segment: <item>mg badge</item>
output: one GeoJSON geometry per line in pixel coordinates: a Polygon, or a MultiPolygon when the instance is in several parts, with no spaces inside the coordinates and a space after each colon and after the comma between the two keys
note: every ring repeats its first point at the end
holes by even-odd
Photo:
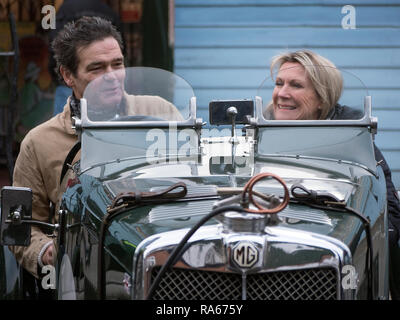
{"type": "Polygon", "coordinates": [[[259,253],[256,247],[253,243],[246,241],[244,242],[239,242],[233,249],[233,261],[240,267],[245,268],[249,268],[256,264],[259,258],[259,253]]]}

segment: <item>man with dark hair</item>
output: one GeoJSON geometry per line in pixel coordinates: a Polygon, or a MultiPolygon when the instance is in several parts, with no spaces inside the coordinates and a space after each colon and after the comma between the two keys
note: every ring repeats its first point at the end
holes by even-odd
{"type": "MultiPolygon", "coordinates": [[[[22,141],[20,152],[16,161],[14,172],[14,186],[30,187],[33,193],[32,218],[36,220],[47,221],[51,218],[51,207],[55,205],[61,194],[60,179],[62,167],[68,153],[78,140],[77,135],[72,125],[72,116],[80,118],[80,101],[89,82],[96,79],[110,78],[110,72],[124,73],[124,58],[122,52],[123,47],[121,37],[110,21],[97,17],[83,17],[78,20],[65,25],[64,29],[59,33],[53,43],[54,54],[59,75],[72,90],[72,94],[68,99],[63,111],[44,123],[31,130],[22,141]]],[[[27,247],[11,247],[19,263],[28,271],[36,277],[40,277],[40,268],[44,265],[54,265],[55,255],[55,249],[52,237],[48,236],[39,227],[32,227],[31,238],[31,244],[27,247]]],[[[159,97],[136,97],[126,94],[122,88],[117,100],[114,95],[109,95],[99,92],[98,96],[108,102],[114,110],[123,110],[123,114],[147,114],[156,112],[172,120],[180,120],[181,116],[174,105],[159,97]]]]}
{"type": "Polygon", "coordinates": [[[108,21],[98,17],[84,17],[79,20],[66,25],[53,42],[52,46],[57,66],[56,70],[59,77],[67,86],[74,89],[71,103],[72,109],[72,115],[75,116],[78,110],[74,110],[77,103],[76,99],[82,98],[84,89],[88,82],[99,76],[99,74],[116,70],[124,67],[123,47],[121,35],[108,21]],[[95,59],[98,55],[102,55],[106,60],[110,59],[107,65],[95,59]],[[76,48],[85,48],[84,52],[81,50],[76,50],[76,48]],[[82,67],[80,71],[79,66],[82,67]],[[101,46],[98,45],[102,42],[101,46]],[[90,48],[90,50],[85,49],[90,48]]]}
{"type": "MultiPolygon", "coordinates": [[[[79,101],[88,82],[106,72],[124,68],[124,61],[121,36],[111,22],[98,17],[83,17],[77,21],[67,24],[57,36],[53,43],[58,72],[61,79],[72,89],[73,93],[64,108],[63,112],[31,130],[26,136],[21,144],[20,152],[16,161],[14,172],[14,186],[22,186],[31,188],[33,193],[32,213],[33,219],[48,221],[51,214],[51,204],[56,204],[59,194],[60,177],[63,163],[68,153],[77,141],[76,131],[72,127],[72,116],[80,117],[80,106],[79,101]]],[[[20,264],[37,278],[41,275],[38,267],[49,264],[54,264],[54,251],[53,239],[36,227],[32,227],[31,238],[31,244],[27,247],[15,247],[11,248],[20,264]]]]}
{"type": "MultiPolygon", "coordinates": [[[[76,21],[84,16],[97,16],[110,21],[120,33],[122,30],[122,25],[117,13],[112,10],[103,0],[64,0],[64,1],[58,10],[56,16],[56,29],[52,30],[49,35],[49,41],[51,44],[59,32],[63,29],[65,25],[73,21],[76,21]]],[[[57,74],[56,67],[56,61],[53,56],[54,52],[50,46],[50,55],[48,68],[53,80],[57,85],[55,93],[54,106],[54,116],[62,111],[68,96],[71,94],[71,89],[64,84],[62,79],[60,80],[57,74]]]]}

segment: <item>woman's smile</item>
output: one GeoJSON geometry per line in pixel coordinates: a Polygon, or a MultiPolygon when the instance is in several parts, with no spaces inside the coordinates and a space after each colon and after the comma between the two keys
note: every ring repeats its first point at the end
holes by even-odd
{"type": "Polygon", "coordinates": [[[277,120],[293,120],[318,119],[320,111],[320,100],[304,68],[301,64],[293,62],[285,62],[280,68],[275,81],[275,85],[272,97],[273,102],[274,118],[277,120]]]}

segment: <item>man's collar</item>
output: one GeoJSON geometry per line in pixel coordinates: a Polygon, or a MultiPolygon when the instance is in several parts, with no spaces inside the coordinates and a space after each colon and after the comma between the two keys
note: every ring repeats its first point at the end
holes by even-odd
{"type": "MultiPolygon", "coordinates": [[[[75,98],[75,96],[73,91],[70,97],[70,102],[71,118],[74,117],[81,118],[81,110],[80,99],[75,98]]],[[[111,114],[109,116],[110,119],[117,115],[121,116],[126,114],[127,107],[126,106],[127,103],[125,95],[122,98],[120,105],[118,106],[116,111],[115,111],[111,114]]],[[[105,114],[102,114],[103,118],[104,118],[105,114]]]]}
{"type": "Polygon", "coordinates": [[[70,101],[71,117],[74,117],[81,118],[81,111],[80,104],[80,100],[75,97],[74,93],[73,92],[70,98],[70,101]]]}

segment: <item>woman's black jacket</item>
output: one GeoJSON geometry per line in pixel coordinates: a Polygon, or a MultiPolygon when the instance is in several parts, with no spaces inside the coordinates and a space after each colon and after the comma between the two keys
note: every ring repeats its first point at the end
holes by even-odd
{"type": "MultiPolygon", "coordinates": [[[[399,239],[400,221],[400,203],[397,191],[396,190],[392,181],[391,171],[384,157],[379,149],[374,143],[375,158],[382,168],[385,176],[387,191],[388,219],[389,217],[389,240],[391,244],[395,245],[399,239]]],[[[338,103],[328,116],[328,119],[335,120],[340,120],[359,119],[362,117],[362,113],[359,111],[346,106],[341,106],[338,103]]]]}

